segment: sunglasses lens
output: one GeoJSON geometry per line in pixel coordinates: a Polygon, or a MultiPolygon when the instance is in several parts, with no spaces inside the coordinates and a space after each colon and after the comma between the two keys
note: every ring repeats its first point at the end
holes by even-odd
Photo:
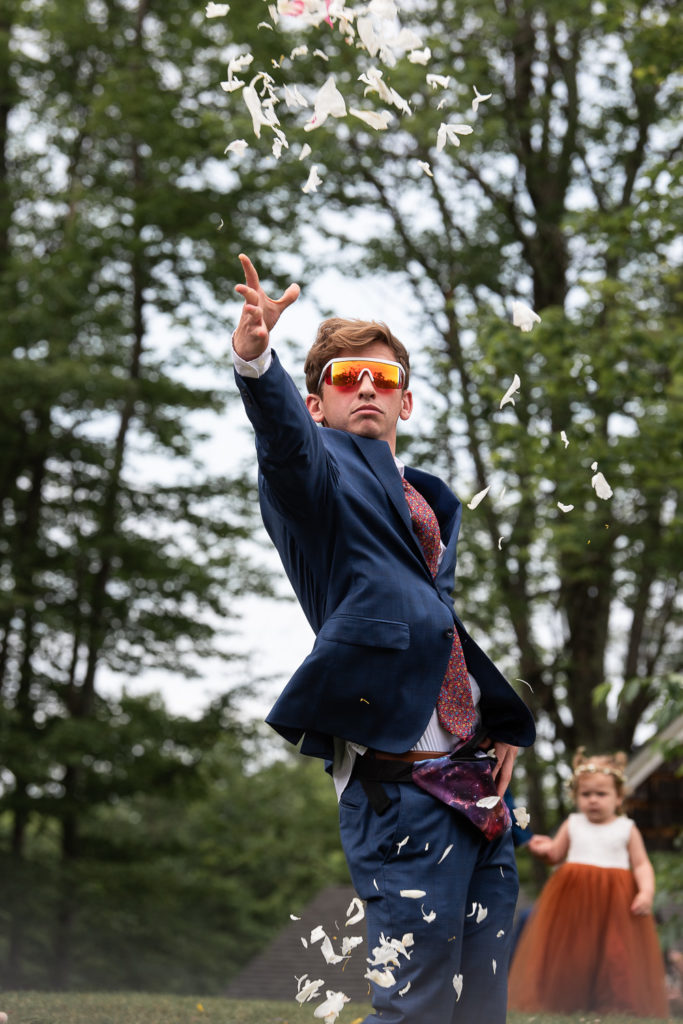
{"type": "Polygon", "coordinates": [[[329,384],[340,387],[349,386],[355,386],[359,381],[364,370],[369,370],[376,387],[383,389],[397,389],[403,387],[404,375],[403,368],[399,365],[388,362],[367,360],[338,360],[330,364],[326,369],[324,376],[324,381],[329,384]]]}

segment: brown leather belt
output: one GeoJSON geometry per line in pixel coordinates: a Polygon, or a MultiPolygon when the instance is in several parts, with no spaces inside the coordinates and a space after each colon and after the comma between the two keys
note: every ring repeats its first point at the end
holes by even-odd
{"type": "Polygon", "coordinates": [[[380,760],[397,761],[412,763],[424,760],[446,756],[450,752],[446,751],[437,752],[435,751],[422,751],[412,750],[402,753],[396,754],[372,750],[368,750],[368,754],[373,757],[380,760]]]}

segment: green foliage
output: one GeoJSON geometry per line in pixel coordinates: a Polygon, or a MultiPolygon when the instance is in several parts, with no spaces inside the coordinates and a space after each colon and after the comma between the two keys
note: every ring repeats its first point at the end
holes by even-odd
{"type": "Polygon", "coordinates": [[[264,763],[254,754],[265,742],[260,732],[240,725],[228,701],[218,702],[197,721],[170,716],[158,698],[122,697],[87,722],[64,721],[40,739],[41,763],[30,772],[37,781],[42,766],[46,781],[31,785],[31,817],[20,861],[7,851],[13,823],[7,811],[0,818],[0,960],[11,954],[13,910],[22,920],[22,983],[29,988],[49,988],[53,980],[60,915],[68,914],[68,986],[77,989],[123,989],[219,993],[243,964],[325,885],[349,881],[338,840],[337,807],[332,783],[319,766],[296,756],[264,763]],[[77,805],[78,811],[78,856],[63,858],[64,824],[77,805]],[[78,789],[66,789],[65,780],[78,768],[78,789]]]}

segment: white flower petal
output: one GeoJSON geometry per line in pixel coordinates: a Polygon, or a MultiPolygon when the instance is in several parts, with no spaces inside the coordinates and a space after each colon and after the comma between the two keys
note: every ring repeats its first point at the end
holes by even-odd
{"type": "Polygon", "coordinates": [[[475,97],[472,101],[472,110],[476,113],[480,104],[491,98],[492,94],[480,94],[476,86],[473,86],[475,97]]]}
{"type": "Polygon", "coordinates": [[[292,50],[290,54],[290,59],[294,59],[300,56],[304,56],[308,54],[308,47],[305,45],[300,45],[292,50]]]}
{"type": "Polygon", "coordinates": [[[423,918],[426,923],[430,923],[434,920],[436,916],[436,912],[432,909],[430,912],[426,913],[424,909],[424,905],[421,906],[421,911],[423,918]]]}
{"type": "Polygon", "coordinates": [[[410,990],[411,986],[411,982],[409,981],[403,988],[399,990],[398,994],[400,995],[398,996],[404,996],[410,990]]]}
{"type": "MultiPolygon", "coordinates": [[[[591,484],[593,487],[597,496],[604,500],[607,500],[613,496],[613,490],[606,480],[602,472],[596,472],[591,479],[591,484]]],[[[597,466],[597,463],[593,463],[593,467],[597,466]]]]}
{"type": "Polygon", "coordinates": [[[306,182],[302,187],[302,191],[306,194],[317,191],[317,187],[322,183],[322,180],[319,176],[317,170],[317,165],[312,165],[306,182]]]}
{"type": "Polygon", "coordinates": [[[324,1020],[325,1024],[334,1024],[345,1003],[350,999],[342,992],[337,992],[326,990],[326,1000],[317,1007],[314,1011],[314,1017],[324,1020]]]}
{"type": "Polygon", "coordinates": [[[408,834],[404,839],[397,843],[397,853],[401,853],[400,852],[403,847],[408,841],[410,837],[408,834]]]}
{"type": "Polygon", "coordinates": [[[421,161],[417,161],[419,167],[429,176],[433,178],[433,175],[430,164],[429,162],[421,161]]]}
{"type": "Polygon", "coordinates": [[[450,76],[443,76],[436,74],[426,74],[426,81],[434,90],[439,87],[446,89],[450,82],[450,76]]]}
{"type": "Polygon", "coordinates": [[[214,18],[224,16],[229,12],[230,8],[229,4],[225,3],[220,3],[210,2],[206,4],[205,15],[208,18],[214,18]]]}
{"type": "Polygon", "coordinates": [[[311,999],[318,998],[319,994],[319,990],[324,984],[324,980],[320,979],[313,981],[309,981],[302,985],[307,974],[298,979],[299,990],[295,998],[301,1004],[311,999]]]}
{"type": "Polygon", "coordinates": [[[350,108],[349,113],[368,124],[371,127],[377,130],[386,130],[390,122],[393,120],[394,116],[390,111],[363,111],[356,108],[350,108]]]}
{"type": "Polygon", "coordinates": [[[449,854],[453,848],[453,844],[446,847],[437,863],[437,865],[441,863],[449,854]]]}
{"type": "Polygon", "coordinates": [[[476,923],[478,924],[486,918],[488,914],[488,910],[480,904],[479,905],[476,918],[476,923]]]}
{"type": "Polygon", "coordinates": [[[457,997],[456,1002],[460,999],[463,987],[463,978],[462,974],[456,974],[453,978],[453,986],[456,992],[457,997]]]}
{"type": "Polygon", "coordinates": [[[574,508],[574,504],[564,504],[558,501],[556,506],[564,513],[571,512],[574,508]]]}
{"type": "Polygon", "coordinates": [[[436,147],[437,151],[443,150],[448,141],[458,147],[460,144],[459,135],[470,135],[473,131],[471,126],[459,123],[441,123],[437,133],[437,140],[436,147]]]}
{"type": "Polygon", "coordinates": [[[428,63],[432,55],[431,49],[428,46],[421,50],[413,50],[408,53],[408,59],[411,63],[425,65],[428,63]]]}
{"type": "Polygon", "coordinates": [[[321,126],[329,116],[340,118],[346,115],[346,105],[342,95],[337,88],[335,78],[332,74],[317,93],[314,104],[315,110],[314,114],[310,121],[304,125],[304,130],[309,131],[321,126]]]}
{"type": "Polygon", "coordinates": [[[523,332],[527,332],[531,331],[535,323],[540,323],[541,319],[538,314],[525,304],[519,301],[513,301],[512,306],[512,311],[513,325],[519,327],[523,332]]]}
{"type": "Polygon", "coordinates": [[[297,109],[299,106],[304,108],[309,106],[309,102],[301,93],[296,85],[291,86],[283,85],[283,96],[288,109],[297,109]]]}
{"type": "Polygon", "coordinates": [[[310,145],[304,144],[302,147],[299,157],[300,161],[304,159],[309,156],[312,151],[310,145]]]}
{"type": "Polygon", "coordinates": [[[248,147],[248,143],[243,139],[238,139],[233,141],[225,148],[224,153],[233,152],[240,158],[241,158],[248,147]]]}
{"type": "Polygon", "coordinates": [[[519,377],[516,373],[513,378],[513,381],[501,400],[499,407],[502,409],[504,405],[509,402],[514,405],[515,403],[513,396],[520,388],[521,382],[519,377]]]}
{"type": "Polygon", "coordinates": [[[365,915],[365,911],[363,903],[358,897],[354,897],[351,901],[346,911],[347,917],[345,925],[347,927],[357,923],[363,919],[365,915]]]}
{"type": "Polygon", "coordinates": [[[474,495],[474,496],[467,506],[470,510],[474,510],[480,503],[487,494],[489,490],[491,485],[488,485],[486,488],[474,495]]]}
{"type": "Polygon", "coordinates": [[[396,984],[395,978],[391,970],[388,967],[381,971],[376,968],[371,968],[365,972],[364,977],[381,987],[388,988],[396,984]]]}
{"type": "Polygon", "coordinates": [[[476,801],[476,806],[481,807],[487,809],[491,809],[495,807],[500,801],[500,796],[491,795],[491,796],[484,797],[476,801]]]}
{"type": "Polygon", "coordinates": [[[342,952],[343,956],[348,956],[352,950],[364,942],[364,938],[361,936],[345,936],[342,941],[342,952]]]}
{"type": "Polygon", "coordinates": [[[560,433],[560,437],[564,445],[566,449],[570,443],[566,433],[563,429],[560,433]]]}
{"type": "Polygon", "coordinates": [[[520,828],[526,828],[530,821],[530,816],[525,806],[523,806],[513,808],[513,813],[516,822],[520,828]]]}
{"type": "Polygon", "coordinates": [[[495,959],[492,959],[492,966],[493,974],[495,975],[497,967],[497,963],[495,959]]]}
{"type": "Polygon", "coordinates": [[[416,899],[422,898],[426,895],[426,891],[419,889],[404,889],[400,891],[400,896],[405,898],[416,899]]]}

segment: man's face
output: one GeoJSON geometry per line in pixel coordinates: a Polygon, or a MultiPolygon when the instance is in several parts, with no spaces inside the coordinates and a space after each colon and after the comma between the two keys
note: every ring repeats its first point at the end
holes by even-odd
{"type": "MultiPolygon", "coordinates": [[[[369,373],[363,373],[356,385],[340,387],[323,383],[320,395],[309,394],[306,400],[307,406],[314,420],[327,426],[365,437],[387,441],[395,454],[396,431],[398,419],[407,420],[412,412],[412,394],[409,390],[376,388],[369,373]]],[[[396,361],[396,357],[390,347],[382,342],[374,342],[365,346],[339,353],[337,357],[358,360],[363,358],[396,361]]]]}

